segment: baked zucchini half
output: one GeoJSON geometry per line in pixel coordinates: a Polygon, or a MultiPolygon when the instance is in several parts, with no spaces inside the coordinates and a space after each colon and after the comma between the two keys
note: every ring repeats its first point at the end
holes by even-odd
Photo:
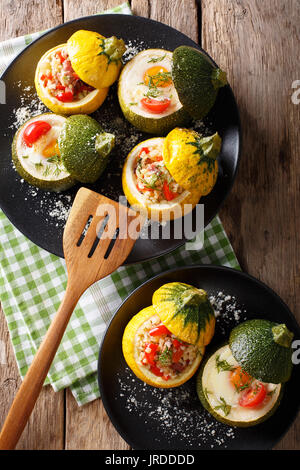
{"type": "Polygon", "coordinates": [[[32,185],[45,190],[54,191],[62,191],[67,189],[74,185],[76,181],[66,169],[61,159],[60,153],[58,145],[58,140],[61,130],[66,122],[66,118],[56,114],[47,113],[33,117],[23,124],[18,130],[14,137],[12,145],[12,158],[15,168],[22,178],[32,185]]]}
{"type": "Polygon", "coordinates": [[[161,49],[149,49],[140,52],[124,66],[119,79],[118,90],[118,96],[120,105],[125,118],[134,126],[141,131],[162,136],[167,134],[174,127],[187,125],[191,119],[189,115],[183,108],[172,80],[171,72],[172,64],[172,52],[161,49]]]}
{"type": "Polygon", "coordinates": [[[234,358],[228,344],[226,344],[216,350],[211,354],[206,357],[202,364],[197,377],[197,393],[200,400],[205,409],[219,421],[230,426],[243,427],[248,427],[260,424],[272,416],[279,406],[283,393],[283,384],[262,383],[250,376],[242,369],[234,358]]]}

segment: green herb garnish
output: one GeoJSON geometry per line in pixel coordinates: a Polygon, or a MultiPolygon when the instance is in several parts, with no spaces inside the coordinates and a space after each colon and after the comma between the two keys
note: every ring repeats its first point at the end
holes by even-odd
{"type": "Polygon", "coordinates": [[[222,371],[231,371],[235,370],[235,366],[233,366],[230,364],[225,360],[220,360],[220,356],[218,354],[216,357],[216,367],[218,371],[219,374],[221,370],[222,371]]]}
{"type": "Polygon", "coordinates": [[[53,156],[48,158],[47,160],[49,163],[53,163],[60,164],[61,160],[60,161],[60,156],[56,154],[54,155],[53,156]]]}
{"type": "Polygon", "coordinates": [[[204,395],[208,402],[208,394],[209,394],[213,393],[206,388],[204,388],[204,395]]]}
{"type": "Polygon", "coordinates": [[[35,163],[35,166],[36,170],[40,171],[43,166],[43,165],[40,161],[39,163],[35,163]]]}
{"type": "Polygon", "coordinates": [[[227,404],[224,398],[222,397],[220,397],[220,401],[219,399],[220,405],[216,406],[215,409],[216,410],[221,409],[226,417],[230,412],[231,410],[231,406],[227,404]]]}
{"type": "Polygon", "coordinates": [[[156,63],[160,61],[165,60],[163,59],[167,56],[166,55],[165,53],[164,55],[159,57],[159,56],[151,58],[152,59],[148,60],[148,63],[156,63]]]}
{"type": "Polygon", "coordinates": [[[168,365],[172,362],[172,358],[173,354],[171,349],[170,348],[166,348],[163,352],[159,354],[158,359],[159,362],[163,365],[168,365]]]}

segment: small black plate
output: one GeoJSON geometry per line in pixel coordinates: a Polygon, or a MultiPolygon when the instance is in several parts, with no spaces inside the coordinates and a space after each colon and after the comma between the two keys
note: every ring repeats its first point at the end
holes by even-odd
{"type": "MultiPolygon", "coordinates": [[[[186,36],[178,31],[161,23],[141,17],[114,14],[86,17],[66,23],[51,30],[31,44],[12,62],[1,78],[6,84],[6,105],[0,104],[0,207],[15,226],[34,243],[54,254],[63,257],[62,236],[68,210],[71,206],[79,185],[61,194],[46,192],[30,186],[20,178],[12,166],[11,157],[11,144],[16,128],[16,110],[21,107],[29,109],[33,112],[47,112],[46,108],[38,108],[39,101],[34,88],[34,74],[37,63],[43,53],[54,46],[65,42],[78,29],[96,30],[107,36],[115,35],[124,39],[130,48],[126,55],[127,60],[139,50],[150,48],[164,48],[172,51],[179,45],[199,46],[186,36]]],[[[216,215],[221,205],[231,188],[236,174],[240,152],[240,126],[238,109],[231,88],[227,86],[220,90],[216,104],[205,120],[203,130],[207,133],[218,131],[223,140],[222,150],[219,159],[220,169],[217,182],[211,194],[201,200],[205,205],[205,226],[216,215]]],[[[102,124],[105,130],[114,132],[117,137],[117,144],[111,156],[108,168],[96,183],[87,187],[106,196],[117,200],[123,194],[120,176],[123,162],[128,152],[139,142],[150,136],[139,132],[124,119],[118,103],[115,84],[111,89],[108,97],[99,110],[91,115],[102,124]]],[[[176,239],[173,234],[171,222],[171,239],[162,239],[161,235],[156,239],[145,238],[137,241],[126,263],[135,263],[164,254],[183,244],[185,239],[176,239]]],[[[193,224],[195,229],[195,213],[193,213],[193,224]]]]}
{"type": "Polygon", "coordinates": [[[290,310],[274,291],[256,279],[242,272],[228,268],[208,265],[186,267],[172,270],[157,276],[141,285],[125,300],[116,313],[107,330],[100,349],[98,367],[98,375],[100,391],[104,406],[113,424],[122,437],[135,449],[185,450],[236,449],[270,449],[282,438],[296,417],[299,406],[299,397],[300,365],[295,365],[290,381],[286,384],[283,399],[276,413],[266,422],[250,428],[233,428],[218,422],[203,408],[197,397],[195,383],[197,374],[185,384],[176,388],[163,390],[151,387],[138,380],[127,366],[123,357],[121,343],[125,326],[135,313],[151,304],[152,293],[165,282],[180,281],[202,288],[217,299],[215,303],[218,307],[215,336],[207,348],[207,352],[227,340],[233,327],[244,320],[252,318],[262,318],[285,324],[295,334],[294,339],[300,339],[300,329],[290,310]]]}

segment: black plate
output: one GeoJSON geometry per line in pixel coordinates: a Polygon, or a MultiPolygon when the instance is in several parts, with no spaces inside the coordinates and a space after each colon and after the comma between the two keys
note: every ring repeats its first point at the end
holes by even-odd
{"type": "Polygon", "coordinates": [[[116,313],[107,330],[100,349],[98,367],[98,375],[100,391],[104,406],[113,424],[122,437],[135,449],[159,450],[192,449],[271,449],[289,428],[297,414],[299,398],[300,365],[294,366],[291,379],[286,385],[283,399],[276,413],[267,421],[251,428],[233,428],[218,422],[202,407],[196,395],[195,376],[185,384],[177,388],[166,390],[157,389],[144,384],[136,378],[126,364],[122,354],[121,343],[124,329],[131,317],[144,307],[150,305],[153,292],[164,283],[172,281],[180,281],[205,289],[209,294],[216,296],[219,292],[223,303],[216,320],[216,332],[207,352],[227,340],[231,329],[243,320],[253,318],[262,318],[285,324],[295,335],[294,339],[300,339],[300,329],[292,313],[274,291],[253,277],[233,269],[208,265],[181,268],[169,271],[155,277],[141,285],[125,300],[116,313]]]}
{"type": "MultiPolygon", "coordinates": [[[[22,105],[36,111],[38,102],[33,84],[34,74],[37,62],[43,53],[55,45],[66,42],[72,33],[79,29],[96,30],[106,36],[115,35],[124,39],[127,44],[139,50],[150,48],[162,48],[173,50],[180,45],[198,46],[186,36],[170,27],[155,21],[134,16],[116,15],[104,15],[83,18],[66,23],[53,29],[31,44],[15,59],[2,76],[6,86],[6,105],[0,105],[0,207],[15,226],[34,243],[54,254],[63,257],[62,236],[67,211],[61,209],[70,208],[79,185],[61,194],[45,192],[36,189],[21,181],[11,164],[11,143],[15,132],[16,110],[22,105]]],[[[217,130],[224,140],[220,157],[220,172],[216,185],[211,194],[203,199],[205,206],[205,225],[215,216],[232,186],[236,173],[240,151],[240,129],[238,109],[231,88],[227,86],[220,91],[214,108],[205,121],[205,131],[209,132],[217,130]]],[[[136,143],[149,137],[145,134],[139,133],[124,119],[119,106],[114,85],[111,89],[109,95],[101,109],[92,115],[102,123],[105,130],[111,130],[116,132],[118,140],[107,169],[99,181],[88,187],[109,197],[116,199],[123,194],[120,177],[122,164],[127,153],[136,143]]],[[[165,253],[183,244],[185,240],[173,238],[166,240],[160,239],[154,240],[146,239],[138,240],[126,263],[139,262],[165,253]]],[[[132,49],[127,54],[128,59],[132,53],[132,49]]]]}

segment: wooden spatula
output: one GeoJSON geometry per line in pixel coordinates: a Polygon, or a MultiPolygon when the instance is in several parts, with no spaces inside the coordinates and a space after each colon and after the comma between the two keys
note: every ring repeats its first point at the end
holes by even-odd
{"type": "Polygon", "coordinates": [[[144,222],[144,216],[107,198],[85,188],[81,188],[77,194],[65,227],[63,237],[63,246],[68,275],[67,289],[61,304],[41,344],[14,400],[3,427],[0,436],[0,449],[14,449],[21,435],[33,409],[73,311],[79,299],[85,290],[95,282],[110,274],[123,263],[131,251],[142,227],[144,222]]]}

